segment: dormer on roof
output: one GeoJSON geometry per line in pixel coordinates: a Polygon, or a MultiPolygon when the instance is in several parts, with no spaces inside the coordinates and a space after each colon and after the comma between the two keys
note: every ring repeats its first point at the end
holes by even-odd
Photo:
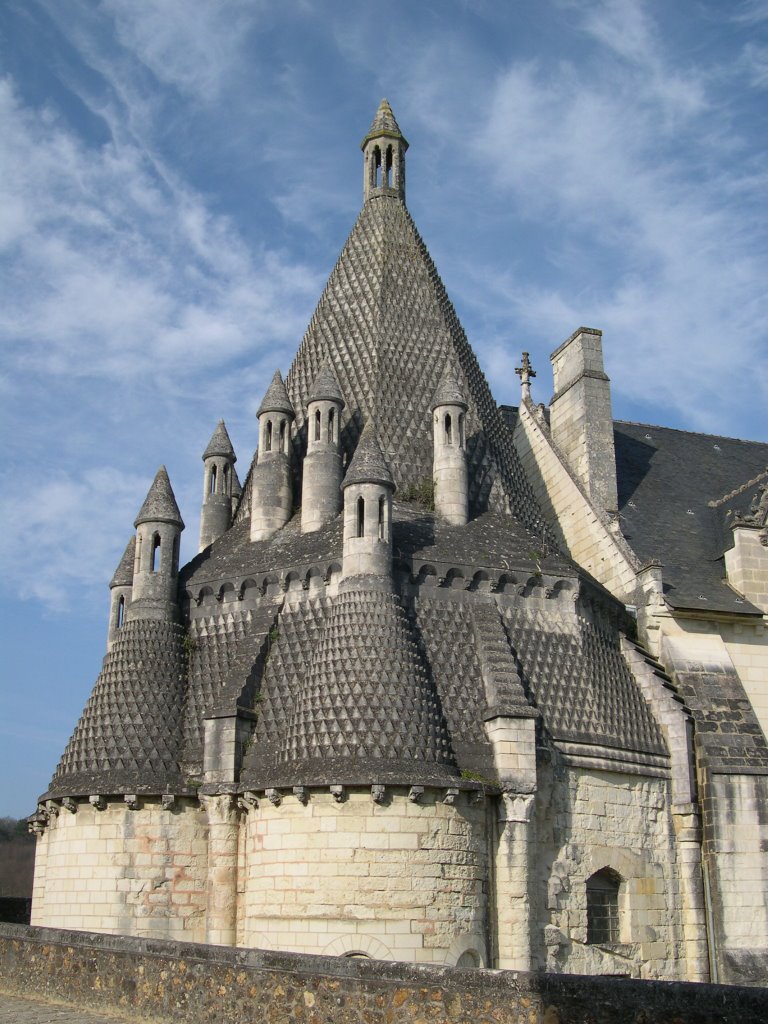
{"type": "Polygon", "coordinates": [[[364,197],[366,201],[372,198],[384,196],[405,200],[405,153],[408,147],[408,142],[402,134],[387,99],[382,99],[372,123],[361,144],[364,155],[364,197]]]}

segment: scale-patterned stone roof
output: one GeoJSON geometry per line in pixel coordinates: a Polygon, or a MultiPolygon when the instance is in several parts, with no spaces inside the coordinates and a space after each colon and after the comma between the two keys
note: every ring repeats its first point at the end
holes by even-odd
{"type": "Polygon", "coordinates": [[[383,135],[400,139],[404,142],[407,149],[407,143],[400,129],[390,105],[386,98],[382,98],[370,127],[361,144],[361,149],[369,139],[376,138],[383,135]]]}
{"type": "Polygon", "coordinates": [[[105,657],[100,675],[56,770],[48,796],[145,792],[179,792],[186,788],[178,767],[182,735],[181,731],[186,672],[183,628],[179,625],[147,620],[127,621],[120,630],[111,651],[105,657]]]}
{"type": "Polygon", "coordinates": [[[110,582],[110,589],[119,586],[131,586],[133,582],[136,538],[134,534],[129,541],[126,547],[110,582]]]}
{"type": "Polygon", "coordinates": [[[342,484],[342,488],[359,483],[378,483],[394,488],[392,476],[381,449],[374,426],[369,422],[365,427],[358,441],[353,458],[348,468],[342,484]]]}
{"type": "Polygon", "coordinates": [[[161,466],[158,471],[134,522],[136,527],[145,522],[166,522],[175,524],[183,529],[184,525],[165,466],[161,466]]]}
{"type": "Polygon", "coordinates": [[[203,461],[212,456],[220,456],[230,459],[234,463],[236,460],[236,455],[223,419],[218,421],[218,423],[204,452],[202,457],[203,461]]]}
{"type": "Polygon", "coordinates": [[[461,385],[456,375],[449,367],[445,372],[432,399],[431,408],[432,412],[437,406],[448,405],[456,405],[465,407],[466,409],[467,405],[461,385]]]}

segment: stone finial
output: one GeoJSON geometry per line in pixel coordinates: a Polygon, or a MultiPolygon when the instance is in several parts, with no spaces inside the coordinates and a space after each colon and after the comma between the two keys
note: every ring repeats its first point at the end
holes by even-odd
{"type": "Polygon", "coordinates": [[[257,411],[257,417],[268,412],[282,412],[294,417],[295,413],[293,406],[289,397],[280,371],[276,370],[271,382],[257,411]]]}
{"type": "Polygon", "coordinates": [[[536,377],[536,373],[533,369],[529,357],[529,353],[524,351],[522,354],[522,362],[520,367],[515,368],[515,373],[520,377],[523,396],[523,398],[530,398],[530,394],[531,380],[536,377]]]}
{"type": "Polygon", "coordinates": [[[110,589],[121,586],[132,586],[134,574],[135,550],[136,539],[134,534],[129,541],[120,560],[109,585],[110,589]]]}
{"type": "Polygon", "coordinates": [[[227,430],[223,418],[218,423],[202,456],[203,461],[210,457],[219,456],[227,459],[234,463],[237,459],[227,430]]]}
{"type": "Polygon", "coordinates": [[[144,522],[167,522],[175,525],[182,529],[184,525],[166,469],[163,464],[159,469],[133,524],[137,527],[144,522]]]}
{"type": "Polygon", "coordinates": [[[431,408],[433,412],[437,407],[446,405],[459,406],[465,410],[469,408],[464,396],[464,392],[456,374],[448,365],[441,379],[432,401],[431,408]]]}
{"type": "Polygon", "coordinates": [[[307,403],[322,401],[330,401],[340,403],[343,408],[344,401],[338,381],[334,372],[328,361],[324,361],[308,393],[307,403]]]}
{"type": "Polygon", "coordinates": [[[394,489],[394,482],[379,443],[373,423],[370,419],[366,424],[360,437],[354,455],[342,484],[342,489],[356,483],[377,483],[394,489]]]}
{"type": "Polygon", "coordinates": [[[366,143],[370,140],[384,136],[400,140],[404,151],[409,146],[400,129],[388,100],[384,97],[380,103],[370,127],[361,144],[361,149],[365,148],[366,143]]]}

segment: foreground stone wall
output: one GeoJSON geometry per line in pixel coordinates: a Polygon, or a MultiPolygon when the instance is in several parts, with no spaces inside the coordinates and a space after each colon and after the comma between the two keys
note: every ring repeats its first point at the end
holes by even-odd
{"type": "Polygon", "coordinates": [[[428,1021],[449,1024],[649,1024],[762,1024],[768,1017],[768,989],[481,971],[236,949],[0,924],[0,992],[63,999],[84,1007],[109,1008],[144,1019],[203,1024],[244,1024],[251,1021],[351,1024],[409,1024],[428,1021]]]}

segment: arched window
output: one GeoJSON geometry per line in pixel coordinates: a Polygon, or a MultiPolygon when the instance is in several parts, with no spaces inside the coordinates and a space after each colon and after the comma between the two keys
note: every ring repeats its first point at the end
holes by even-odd
{"type": "Polygon", "coordinates": [[[452,423],[450,414],[446,413],[444,421],[445,441],[448,444],[452,444],[452,423]]]}
{"type": "Polygon", "coordinates": [[[117,629],[121,629],[124,623],[125,611],[125,598],[121,595],[118,602],[117,607],[115,625],[117,629]]]}
{"type": "Polygon", "coordinates": [[[385,182],[388,187],[392,187],[393,157],[393,150],[391,145],[388,145],[386,152],[385,182]]]}
{"type": "Polygon", "coordinates": [[[223,468],[223,490],[225,494],[229,494],[229,490],[230,478],[229,470],[230,468],[228,464],[225,464],[223,468]]]}
{"type": "Polygon", "coordinates": [[[362,496],[360,496],[357,501],[357,537],[364,537],[365,506],[365,502],[362,496]]]}
{"type": "Polygon", "coordinates": [[[335,412],[333,408],[329,410],[327,434],[327,439],[328,443],[333,443],[335,440],[335,412]]]}
{"type": "Polygon", "coordinates": [[[378,146],[374,148],[373,158],[374,162],[373,172],[374,170],[373,180],[374,186],[378,188],[381,186],[381,175],[382,167],[381,152],[378,146]]]}
{"type": "Polygon", "coordinates": [[[481,963],[479,955],[475,950],[467,950],[461,954],[456,963],[456,967],[462,969],[476,969],[480,967],[481,963]]]}
{"type": "Polygon", "coordinates": [[[370,955],[362,951],[353,950],[342,954],[343,958],[349,958],[370,959],[370,955]]]}
{"type": "Polygon", "coordinates": [[[150,572],[156,572],[160,570],[161,560],[161,539],[159,534],[155,533],[152,538],[152,542],[150,562],[150,572]]]}
{"type": "Polygon", "coordinates": [[[617,873],[607,867],[590,876],[586,884],[587,908],[587,942],[591,944],[613,944],[619,942],[619,894],[621,879],[617,873]]]}
{"type": "Polygon", "coordinates": [[[217,475],[217,468],[215,464],[211,466],[209,477],[209,493],[213,495],[216,491],[217,475]]]}
{"type": "Polygon", "coordinates": [[[321,437],[321,413],[318,409],[315,414],[315,422],[314,441],[320,441],[321,437]]]}
{"type": "Polygon", "coordinates": [[[266,423],[265,428],[264,447],[266,452],[270,452],[272,449],[272,421],[268,420],[266,423]]]}
{"type": "Polygon", "coordinates": [[[286,421],[282,420],[280,424],[280,432],[279,436],[280,446],[280,452],[287,452],[286,437],[286,421]]]}
{"type": "Polygon", "coordinates": [[[385,540],[385,520],[386,500],[384,496],[381,496],[379,500],[378,511],[378,534],[379,540],[385,540]]]}
{"type": "Polygon", "coordinates": [[[459,445],[464,449],[465,443],[465,414],[460,412],[459,417],[458,425],[459,437],[459,445]]]}

